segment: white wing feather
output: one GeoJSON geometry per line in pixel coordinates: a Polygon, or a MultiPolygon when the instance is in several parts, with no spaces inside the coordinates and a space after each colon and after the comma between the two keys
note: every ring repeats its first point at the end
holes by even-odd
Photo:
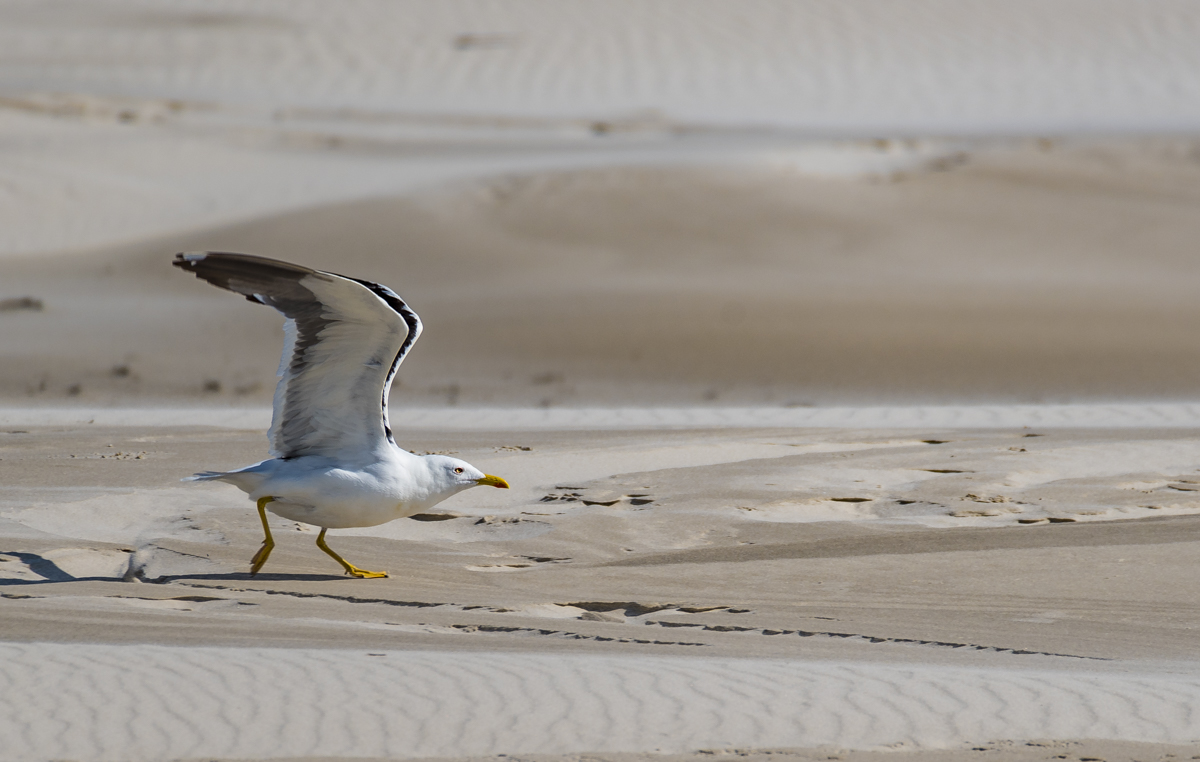
{"type": "Polygon", "coordinates": [[[389,435],[385,405],[392,366],[403,358],[397,356],[410,335],[410,327],[403,317],[366,286],[341,276],[318,272],[301,279],[299,284],[310,291],[321,306],[319,319],[293,329],[295,333],[277,387],[271,431],[272,454],[278,457],[319,454],[345,459],[367,454],[388,443],[389,435]],[[304,335],[303,327],[318,329],[312,338],[304,335]]]}
{"type": "Polygon", "coordinates": [[[398,295],[383,286],[264,258],[237,254],[207,253],[179,255],[174,264],[213,284],[245,295],[249,300],[275,308],[285,316],[284,343],[269,435],[272,456],[286,458],[313,455],[329,456],[346,463],[369,457],[380,447],[393,446],[387,409],[391,382],[398,367],[422,330],[420,320],[398,295]]]}

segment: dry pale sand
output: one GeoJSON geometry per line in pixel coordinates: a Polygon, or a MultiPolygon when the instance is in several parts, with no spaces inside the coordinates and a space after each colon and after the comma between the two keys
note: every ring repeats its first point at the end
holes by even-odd
{"type": "Polygon", "coordinates": [[[525,762],[557,762],[562,759],[577,762],[698,762],[705,760],[716,762],[823,762],[827,760],[840,760],[844,762],[995,762],[1032,762],[1036,760],[1075,760],[1095,762],[1140,762],[1196,759],[1200,748],[1190,745],[1145,744],[1125,742],[1108,742],[1033,740],[1028,742],[978,744],[956,750],[926,750],[916,751],[897,748],[884,751],[868,751],[831,748],[808,750],[789,749],[768,750],[715,749],[687,755],[627,754],[587,754],[556,757],[533,755],[463,758],[476,762],[512,762],[515,758],[525,762]]]}
{"type": "Polygon", "coordinates": [[[899,174],[816,178],[779,165],[617,168],[498,177],[80,254],[0,260],[5,299],[20,299],[2,313],[0,471],[0,675],[9,696],[0,723],[4,759],[324,758],[655,753],[712,756],[850,757],[837,749],[941,750],[950,759],[1145,759],[1187,756],[1200,734],[1196,585],[1200,475],[1195,396],[1200,350],[1193,337],[1196,149],[1189,140],[971,143],[960,158],[899,174]],[[257,461],[281,335],[277,316],[172,271],[170,252],[201,248],[255,251],[380,280],[407,295],[429,326],[392,394],[406,447],[456,453],[515,485],[458,496],[437,515],[333,535],[333,544],[359,565],[391,570],[389,580],[348,580],[313,546],[313,528],[277,522],[280,544],[265,572],[251,580],[244,570],[261,532],[250,505],[232,488],[178,484],[189,472],[257,461]],[[899,402],[958,407],[853,408],[899,402]]]}
{"type": "Polygon", "coordinates": [[[1200,545],[1200,446],[1189,429],[643,430],[408,431],[403,440],[416,450],[454,452],[515,484],[510,492],[475,490],[443,505],[445,512],[332,535],[332,544],[359,565],[391,571],[386,580],[348,580],[313,546],[313,529],[275,519],[279,545],[264,573],[249,579],[246,561],[261,538],[252,506],[232,488],[178,484],[193,468],[234,466],[262,456],[261,433],[208,427],[100,427],[84,424],[9,430],[0,436],[0,640],[9,641],[0,677],[9,686],[0,733],[9,740],[7,758],[386,757],[775,748],[943,748],[947,759],[1156,759],[1200,747],[1110,745],[1103,739],[1178,744],[1200,739],[1200,682],[1194,669],[1200,606],[1193,570],[1200,545]],[[1091,739],[1079,744],[1021,745],[1044,738],[1091,739]]]}
{"type": "MultiPolygon", "coordinates": [[[[754,750],[716,749],[688,755],[620,754],[593,754],[553,757],[534,755],[521,755],[517,758],[523,762],[549,762],[567,759],[571,762],[698,762],[705,759],[720,762],[821,762],[827,760],[841,760],[845,762],[975,762],[1031,762],[1035,760],[1089,760],[1093,762],[1146,762],[1150,760],[1195,759],[1199,750],[1196,746],[1181,746],[1119,742],[1105,742],[1034,740],[1020,743],[988,743],[957,750],[931,750],[913,751],[900,748],[883,751],[858,751],[833,748],[810,750],[754,750]]],[[[474,762],[494,762],[513,761],[513,756],[470,759],[474,762]]]]}
{"type": "Polygon", "coordinates": [[[128,0],[0,1],[0,256],[86,250],[340,201],[383,197],[467,176],[636,161],[727,159],[782,153],[810,170],[861,173],[865,168],[914,163],[902,153],[866,158],[811,151],[805,140],[915,136],[1195,133],[1200,127],[1200,11],[1187,0],[903,0],[608,0],[349,0],[340,4],[207,0],[173,4],[128,0]]]}
{"type": "Polygon", "coordinates": [[[0,760],[320,759],[653,760],[1175,760],[1200,758],[1200,587],[1200,405],[1196,240],[1200,240],[1200,58],[1195,5],[1184,2],[906,0],[780,1],[356,0],[352,3],[100,0],[0,1],[0,760]],[[281,337],[278,316],[174,272],[170,255],[195,248],[248,251],[378,280],[402,292],[427,325],[392,394],[404,446],[454,453],[510,480],[514,489],[466,492],[429,515],[331,536],[334,548],[390,579],[348,580],[314,547],[314,529],[276,520],[277,549],[262,575],[245,574],[261,532],[250,504],[232,487],[178,483],[190,472],[259,460],[281,337]]]}
{"type": "Polygon", "coordinates": [[[185,277],[168,266],[172,251],[198,249],[244,251],[289,259],[388,283],[405,295],[423,316],[428,330],[399,376],[399,405],[798,405],[999,402],[1046,403],[1127,400],[1191,400],[1200,381],[1195,241],[1200,239],[1197,144],[1186,140],[1125,141],[973,144],[957,163],[888,177],[816,178],[775,166],[645,167],[536,174],[467,181],[435,191],[323,208],[88,254],[0,260],[3,296],[41,298],[42,311],[13,309],[0,313],[4,336],[0,394],[14,402],[50,404],[189,398],[238,404],[269,401],[280,336],[278,316],[185,277]]]}
{"type": "MultiPolygon", "coordinates": [[[[299,616],[309,644],[501,646],[513,636],[484,625],[514,626],[520,643],[543,627],[583,632],[585,644],[601,634],[706,643],[705,652],[761,656],[909,654],[913,658],[950,658],[977,652],[1013,662],[1009,650],[1103,658],[1186,659],[1196,651],[1197,590],[1185,581],[1195,560],[1200,499],[1200,448],[1190,430],[886,431],[832,430],[412,432],[404,439],[415,450],[453,452],[514,482],[512,491],[475,490],[444,504],[445,512],[368,529],[334,531],[339,545],[364,568],[387,568],[393,577],[376,583],[341,578],[334,563],[314,548],[312,528],[279,521],[282,540],[266,570],[253,580],[245,576],[246,560],[262,538],[252,506],[232,487],[177,483],[196,467],[228,468],[263,456],[262,434],[205,428],[100,429],[84,425],[2,434],[5,593],[35,596],[6,602],[7,638],[181,644],[282,645],[292,643],[299,616]],[[210,589],[223,591],[218,605],[173,603],[133,628],[126,600],[180,598],[210,589]],[[836,633],[810,639],[763,637],[763,628],[836,633]],[[101,602],[85,623],[75,616],[80,594],[101,602]],[[401,629],[344,626],[343,615],[360,622],[395,622],[401,629]],[[344,596],[379,598],[346,612],[344,596]],[[212,617],[178,614],[177,608],[214,609],[212,617]],[[161,584],[121,584],[121,577],[161,584]],[[254,606],[229,605],[244,595],[254,606]]],[[[576,639],[538,637],[545,648],[576,639]]]]}

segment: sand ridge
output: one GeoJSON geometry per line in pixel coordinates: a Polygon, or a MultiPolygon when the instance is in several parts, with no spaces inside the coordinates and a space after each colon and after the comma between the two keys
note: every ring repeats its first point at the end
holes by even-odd
{"type": "Polygon", "coordinates": [[[1057,404],[1189,401],[1200,369],[1200,350],[1189,327],[1195,323],[1196,164],[1190,141],[1135,141],[1040,146],[1031,142],[971,153],[966,164],[889,179],[813,177],[760,163],[735,167],[648,167],[526,174],[468,181],[431,191],[337,205],[81,254],[0,261],[4,292],[40,300],[43,308],[0,312],[8,361],[0,365],[0,396],[23,402],[144,405],[269,403],[281,340],[280,319],[271,311],[206,291],[168,266],[173,251],[210,249],[256,253],[371,278],[398,289],[422,316],[427,331],[398,375],[397,407],[818,407],[980,404],[1057,404]],[[145,321],[146,312],[171,316],[169,320],[145,321]]]}

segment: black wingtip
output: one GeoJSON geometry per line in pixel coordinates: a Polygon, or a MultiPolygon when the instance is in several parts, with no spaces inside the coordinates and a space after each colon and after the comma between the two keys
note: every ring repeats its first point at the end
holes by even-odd
{"type": "Polygon", "coordinates": [[[230,252],[204,251],[176,253],[172,265],[191,270],[213,267],[230,269],[234,268],[255,271],[275,270],[295,274],[311,274],[317,271],[307,267],[284,261],[256,255],[230,252]]]}
{"type": "Polygon", "coordinates": [[[253,255],[225,252],[182,252],[176,254],[172,264],[215,286],[244,294],[251,302],[264,303],[261,299],[252,298],[255,293],[265,293],[272,283],[295,282],[306,276],[316,273],[313,269],[278,260],[253,255]]]}
{"type": "Polygon", "coordinates": [[[209,252],[180,252],[175,255],[172,265],[190,271],[194,271],[197,264],[202,261],[208,256],[209,252]]]}

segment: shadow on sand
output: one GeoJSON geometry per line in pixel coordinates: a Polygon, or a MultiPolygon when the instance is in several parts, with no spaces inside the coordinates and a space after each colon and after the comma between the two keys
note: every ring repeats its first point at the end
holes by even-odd
{"type": "Polygon", "coordinates": [[[0,579],[0,587],[26,586],[75,582],[141,582],[155,584],[166,584],[178,581],[272,582],[322,582],[348,579],[347,575],[295,573],[291,574],[263,572],[252,577],[248,572],[173,574],[151,578],[137,575],[113,576],[75,576],[62,569],[51,560],[34,553],[14,551],[0,551],[0,557],[8,557],[22,563],[41,579],[0,579]]]}

